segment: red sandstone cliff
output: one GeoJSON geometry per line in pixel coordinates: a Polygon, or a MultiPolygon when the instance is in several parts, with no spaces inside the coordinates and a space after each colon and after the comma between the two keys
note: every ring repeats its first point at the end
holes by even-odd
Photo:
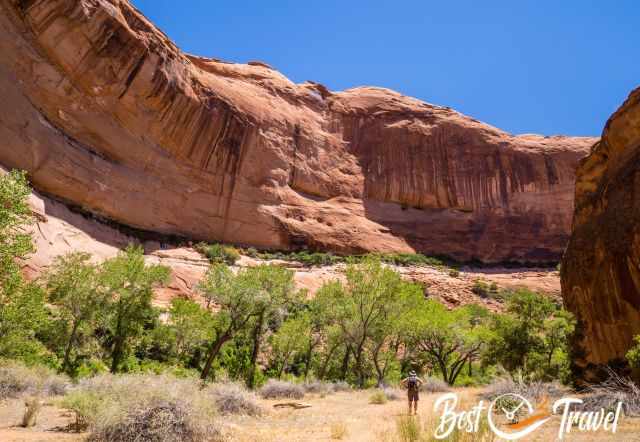
{"type": "Polygon", "coordinates": [[[349,252],[395,250],[447,255],[460,260],[544,262],[558,259],[566,243],[571,223],[575,167],[596,139],[534,136],[513,136],[444,107],[438,107],[380,88],[358,88],[336,94],[315,83],[295,84],[262,63],[234,64],[186,55],[125,0],[0,0],[0,165],[28,170],[38,190],[130,227],[161,233],[284,249],[307,247],[349,252]]]}
{"type": "Polygon", "coordinates": [[[640,88],[632,92],[628,99],[611,117],[606,125],[601,140],[581,163],[577,172],[576,191],[576,205],[572,234],[562,265],[562,291],[566,306],[576,315],[582,325],[582,335],[577,346],[584,352],[576,362],[579,367],[587,370],[585,376],[589,379],[595,372],[591,369],[598,365],[613,362],[623,362],[634,336],[640,334],[640,88]]]}

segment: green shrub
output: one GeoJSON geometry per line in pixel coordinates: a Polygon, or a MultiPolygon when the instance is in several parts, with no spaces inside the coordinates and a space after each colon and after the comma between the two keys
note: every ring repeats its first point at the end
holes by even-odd
{"type": "Polygon", "coordinates": [[[387,253],[378,255],[383,262],[399,266],[421,266],[444,267],[445,265],[443,261],[433,257],[429,257],[422,254],[406,253],[387,253]]]}
{"type": "Polygon", "coordinates": [[[228,265],[234,265],[240,257],[240,253],[233,247],[220,244],[214,244],[198,243],[195,248],[197,251],[207,257],[211,263],[224,263],[228,265]]]}
{"type": "Polygon", "coordinates": [[[632,368],[637,370],[640,369],[640,335],[635,336],[633,342],[634,344],[629,350],[626,354],[626,358],[632,368]]]}
{"type": "Polygon", "coordinates": [[[476,280],[472,289],[472,292],[481,297],[481,298],[485,298],[489,297],[490,289],[487,283],[481,280],[476,280]]]}
{"type": "Polygon", "coordinates": [[[260,254],[259,253],[256,248],[250,247],[245,252],[246,255],[253,258],[258,258],[260,254]]]}

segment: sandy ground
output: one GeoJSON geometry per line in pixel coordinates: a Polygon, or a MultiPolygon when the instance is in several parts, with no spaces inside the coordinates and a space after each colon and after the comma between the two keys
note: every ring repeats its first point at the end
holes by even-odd
{"type": "MultiPolygon", "coordinates": [[[[274,410],[272,406],[279,401],[265,401],[265,405],[271,409],[266,416],[259,418],[234,417],[227,420],[224,425],[235,434],[234,441],[243,442],[255,441],[266,442],[296,442],[336,440],[331,437],[332,427],[346,427],[346,433],[341,440],[357,442],[396,442],[396,428],[398,419],[407,414],[405,401],[391,401],[383,405],[368,404],[371,392],[364,392],[340,393],[324,397],[312,396],[305,398],[303,402],[311,404],[311,408],[299,410],[274,410]]],[[[621,441],[625,442],[640,441],[640,418],[622,418],[619,429],[615,435],[601,431],[596,433],[571,433],[561,440],[572,442],[577,441],[621,441]]],[[[554,417],[550,422],[531,436],[521,440],[528,442],[558,441],[559,417],[554,417]]],[[[431,428],[430,423],[434,421],[433,404],[438,395],[423,395],[417,418],[423,428],[431,428]]],[[[466,409],[476,404],[478,389],[459,390],[462,406],[466,409]]],[[[476,440],[470,436],[466,441],[470,442],[476,440]]]]}
{"type": "Polygon", "coordinates": [[[74,421],[73,417],[70,413],[55,406],[55,400],[50,400],[45,403],[38,416],[36,426],[32,428],[26,429],[19,426],[21,422],[24,410],[24,400],[8,400],[10,401],[0,402],[0,442],[32,442],[79,441],[84,439],[84,435],[68,432],[67,427],[74,421]]]}
{"type": "MultiPolygon", "coordinates": [[[[332,430],[345,429],[340,440],[358,442],[398,442],[396,428],[398,420],[407,414],[405,401],[390,401],[383,405],[369,404],[370,391],[339,393],[322,397],[315,395],[307,396],[302,402],[310,404],[310,408],[298,410],[288,409],[274,409],[273,405],[281,401],[262,401],[267,413],[259,418],[236,416],[223,418],[223,427],[231,436],[230,440],[234,442],[298,442],[339,440],[332,437],[332,430]]],[[[19,428],[23,410],[23,401],[15,400],[0,404],[0,442],[27,442],[80,441],[85,439],[86,434],[69,433],[65,428],[74,420],[69,413],[56,407],[53,400],[43,408],[36,427],[29,429],[19,428]]],[[[640,418],[623,418],[615,435],[601,431],[594,433],[570,433],[561,440],[570,442],[605,442],[614,441],[627,442],[640,441],[640,418]]],[[[533,435],[520,440],[527,442],[542,442],[558,440],[559,417],[555,417],[533,435]]],[[[433,431],[429,423],[434,421],[433,404],[438,395],[423,395],[417,419],[421,426],[429,429],[428,434],[433,431]]],[[[462,407],[467,409],[476,404],[478,389],[462,389],[457,391],[461,398],[462,407]]],[[[467,442],[476,442],[472,436],[463,440],[467,442]]],[[[435,439],[426,438],[419,441],[430,441],[435,439]]]]}

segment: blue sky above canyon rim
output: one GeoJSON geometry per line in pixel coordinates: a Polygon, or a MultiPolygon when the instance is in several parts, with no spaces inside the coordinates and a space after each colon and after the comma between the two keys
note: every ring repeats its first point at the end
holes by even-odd
{"type": "Polygon", "coordinates": [[[447,106],[513,133],[528,133],[580,135],[599,135],[608,117],[640,82],[640,63],[637,49],[640,42],[640,2],[629,0],[611,2],[591,0],[537,1],[479,1],[461,0],[455,2],[408,0],[404,1],[352,0],[301,1],[253,0],[231,2],[150,0],[134,0],[135,5],[187,52],[237,62],[259,60],[270,64],[298,83],[308,80],[318,81],[335,91],[363,85],[387,87],[434,104],[447,106]]]}

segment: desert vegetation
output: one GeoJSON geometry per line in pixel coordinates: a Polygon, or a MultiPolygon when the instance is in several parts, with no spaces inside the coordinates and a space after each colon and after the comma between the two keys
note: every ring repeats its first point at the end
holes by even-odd
{"type": "MultiPolygon", "coordinates": [[[[60,257],[41,278],[28,282],[21,274],[20,261],[34,249],[27,229],[34,223],[27,201],[30,191],[25,175],[14,171],[0,180],[0,398],[33,397],[61,397],[60,405],[74,413],[76,430],[91,430],[91,440],[129,440],[135,433],[149,440],[215,440],[223,437],[219,425],[221,415],[260,416],[263,412],[258,399],[277,400],[371,388],[369,404],[384,404],[404,397],[394,387],[409,370],[416,370],[426,381],[422,390],[431,394],[463,386],[486,386],[487,398],[506,390],[537,398],[542,394],[553,395],[571,382],[568,343],[575,328],[574,318],[552,299],[524,289],[501,293],[498,289],[479,280],[475,289],[487,296],[502,296],[505,311],[495,313],[475,304],[450,310],[428,296],[423,286],[407,281],[388,264],[445,266],[443,262],[419,255],[370,255],[352,259],[320,254],[283,256],[311,265],[343,262],[344,279],[326,282],[312,299],[294,286],[292,272],[282,266],[264,264],[234,269],[239,254],[226,246],[198,245],[212,265],[198,286],[198,299],[174,298],[167,309],[153,305],[153,290],[168,283],[170,269],[146,262],[142,249],[133,244],[113,258],[99,263],[88,254],[76,253],[60,257]]],[[[635,384],[620,379],[591,392],[602,402],[623,390],[630,400],[639,396],[635,384]]],[[[420,440],[424,427],[398,420],[399,440],[420,440]]],[[[335,439],[343,438],[348,430],[337,424],[330,432],[335,439]]],[[[639,364],[636,347],[627,355],[632,366],[639,364]]]]}

